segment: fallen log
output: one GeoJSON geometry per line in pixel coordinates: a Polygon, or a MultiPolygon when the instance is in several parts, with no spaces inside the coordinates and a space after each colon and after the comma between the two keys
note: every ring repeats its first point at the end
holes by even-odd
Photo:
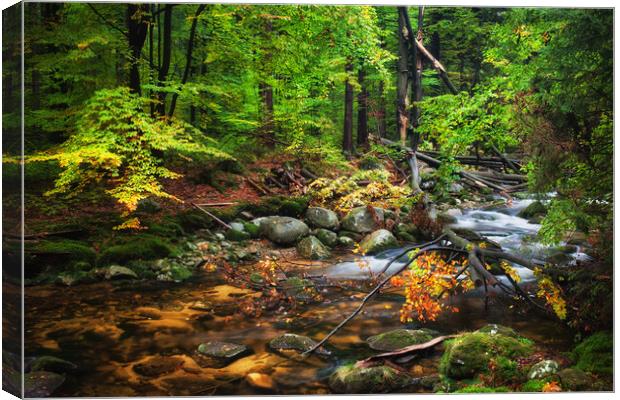
{"type": "Polygon", "coordinates": [[[433,339],[424,343],[416,344],[405,347],[398,350],[393,351],[379,354],[371,356],[365,359],[358,361],[355,365],[356,367],[363,368],[367,367],[373,364],[378,361],[383,360],[387,358],[398,357],[411,353],[431,348],[439,344],[448,339],[450,339],[460,336],[458,335],[443,335],[445,336],[440,336],[433,339]]]}
{"type": "Polygon", "coordinates": [[[227,229],[232,229],[232,227],[228,224],[211,213],[198,205],[194,203],[189,203],[193,206],[206,214],[223,227],[227,229]]]}

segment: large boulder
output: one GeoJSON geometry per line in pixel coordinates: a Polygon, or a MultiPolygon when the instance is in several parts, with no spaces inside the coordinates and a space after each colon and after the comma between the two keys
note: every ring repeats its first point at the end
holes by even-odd
{"type": "Polygon", "coordinates": [[[528,220],[537,217],[541,217],[545,215],[547,211],[545,205],[538,201],[534,201],[525,208],[518,213],[518,217],[520,217],[528,220]]]}
{"type": "Polygon", "coordinates": [[[427,342],[438,335],[437,332],[427,329],[409,330],[411,329],[397,329],[369,337],[366,341],[372,349],[380,351],[394,351],[408,346],[427,342]]]}
{"type": "Polygon", "coordinates": [[[313,236],[308,236],[300,241],[297,245],[297,252],[301,257],[314,260],[318,260],[330,257],[330,251],[323,244],[320,240],[313,236]]]}
{"type": "Polygon", "coordinates": [[[352,365],[347,365],[339,368],[329,377],[329,386],[335,393],[357,394],[380,393],[385,393],[395,391],[405,386],[411,382],[411,376],[388,366],[378,366],[366,368],[359,368],[352,365]]]}
{"type": "Polygon", "coordinates": [[[396,237],[389,231],[385,229],[380,229],[366,236],[360,243],[360,248],[364,254],[372,254],[384,250],[399,246],[396,237]]]}
{"type": "Polygon", "coordinates": [[[574,391],[584,391],[588,390],[591,386],[593,381],[592,377],[588,374],[576,368],[567,368],[557,373],[558,377],[559,377],[561,386],[563,390],[574,391]]]}
{"type": "Polygon", "coordinates": [[[337,228],[339,224],[338,215],[333,211],[325,208],[319,207],[310,207],[306,212],[306,219],[310,225],[318,228],[333,229],[337,228]]]}
{"type": "Polygon", "coordinates": [[[294,243],[309,233],[309,228],[305,223],[295,218],[289,217],[271,216],[260,221],[260,233],[273,242],[285,245],[294,243]]]}
{"type": "Polygon", "coordinates": [[[380,224],[384,221],[384,211],[380,208],[374,208],[374,214],[365,207],[360,207],[352,209],[341,221],[341,227],[346,230],[358,233],[368,233],[373,231],[378,228],[380,224]],[[375,214],[377,218],[377,222],[375,219],[375,214]]]}
{"type": "Polygon", "coordinates": [[[446,349],[442,357],[439,368],[441,373],[450,378],[457,379],[467,379],[472,378],[487,370],[490,361],[502,358],[512,359],[530,355],[533,351],[533,343],[524,338],[516,338],[502,334],[492,329],[488,332],[476,332],[464,334],[452,340],[446,342],[446,349]]]}

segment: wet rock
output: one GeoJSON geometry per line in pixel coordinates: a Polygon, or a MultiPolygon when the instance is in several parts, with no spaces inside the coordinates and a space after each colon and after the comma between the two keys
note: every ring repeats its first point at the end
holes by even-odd
{"type": "Polygon", "coordinates": [[[499,333],[493,330],[486,332],[476,332],[464,334],[445,343],[446,349],[442,357],[439,368],[441,373],[453,379],[466,379],[474,377],[486,370],[491,360],[500,357],[504,357],[510,359],[530,355],[533,351],[533,344],[526,339],[520,338],[516,338],[499,333]]]}
{"type": "Polygon", "coordinates": [[[308,259],[317,260],[327,258],[330,256],[330,252],[323,244],[320,240],[313,236],[308,236],[300,241],[297,245],[297,251],[300,256],[308,259]]]}
{"type": "Polygon", "coordinates": [[[552,360],[543,360],[536,364],[531,367],[528,374],[528,379],[532,380],[533,379],[542,379],[557,373],[559,369],[559,365],[556,361],[552,360]]]}
{"type": "Polygon", "coordinates": [[[173,372],[185,362],[182,359],[174,357],[155,356],[143,362],[134,365],[133,370],[140,375],[148,377],[155,377],[173,372]]]}
{"type": "Polygon", "coordinates": [[[437,332],[427,329],[409,330],[411,329],[398,329],[369,337],[366,341],[372,349],[380,351],[393,351],[412,345],[426,342],[439,335],[437,332]]]}
{"type": "MultiPolygon", "coordinates": [[[[307,351],[317,344],[314,340],[308,337],[291,333],[287,333],[273,339],[269,343],[270,349],[275,351],[292,350],[303,352],[307,351]]],[[[320,348],[315,351],[316,354],[322,355],[326,355],[330,354],[327,350],[320,348]]]]}
{"type": "Polygon", "coordinates": [[[572,391],[583,391],[589,389],[592,381],[592,377],[588,374],[576,368],[567,368],[557,373],[558,377],[559,377],[562,389],[572,391]]]}
{"type": "Polygon", "coordinates": [[[121,266],[117,265],[112,265],[105,270],[105,279],[111,280],[116,279],[138,279],[137,274],[132,270],[126,267],[121,266]]]}
{"type": "Polygon", "coordinates": [[[367,207],[359,207],[353,209],[345,216],[341,222],[342,229],[358,233],[368,233],[377,229],[384,220],[384,210],[379,208],[374,208],[374,213],[370,212],[367,207]],[[375,216],[377,217],[377,221],[375,221],[375,216]]]}
{"type": "Polygon", "coordinates": [[[213,304],[208,302],[202,301],[196,301],[189,306],[190,309],[198,311],[211,311],[213,308],[213,304]]]}
{"type": "Polygon", "coordinates": [[[393,368],[386,366],[379,366],[367,368],[358,368],[351,365],[338,368],[329,378],[329,387],[336,393],[356,394],[377,393],[385,393],[397,390],[411,382],[410,376],[393,368]]]}
{"type": "Polygon", "coordinates": [[[339,224],[338,215],[333,211],[325,208],[319,207],[309,207],[306,213],[306,219],[310,225],[318,228],[333,229],[337,228],[339,224]]]}
{"type": "Polygon", "coordinates": [[[320,229],[316,230],[316,236],[323,244],[327,246],[332,247],[336,246],[338,242],[338,235],[335,233],[326,229],[320,229]]]}
{"type": "Polygon", "coordinates": [[[44,371],[61,373],[71,371],[77,369],[77,365],[71,362],[52,356],[42,356],[33,361],[30,367],[30,371],[44,371]]]}
{"type": "Polygon", "coordinates": [[[48,397],[53,394],[56,389],[62,385],[65,380],[64,376],[53,372],[41,371],[38,371],[24,374],[24,397],[37,398],[48,397]]]}
{"type": "Polygon", "coordinates": [[[261,373],[253,372],[246,375],[245,379],[248,384],[253,387],[264,390],[274,390],[275,386],[273,379],[268,375],[261,373]]]}
{"type": "Polygon", "coordinates": [[[574,261],[572,256],[563,252],[558,252],[546,257],[546,262],[557,266],[564,266],[568,265],[573,261],[574,261]]]}
{"type": "Polygon", "coordinates": [[[135,309],[135,312],[139,315],[146,318],[155,319],[161,319],[162,315],[161,311],[159,309],[152,307],[139,307],[135,309]]]}
{"type": "Polygon", "coordinates": [[[355,241],[351,238],[346,236],[342,236],[338,237],[338,245],[339,245],[343,247],[352,247],[355,245],[355,241]]]}
{"type": "Polygon", "coordinates": [[[287,295],[294,298],[297,301],[305,303],[312,303],[320,300],[320,296],[316,289],[314,284],[311,280],[303,279],[296,277],[289,277],[285,282],[287,295]]]}
{"type": "Polygon", "coordinates": [[[448,224],[456,223],[457,221],[457,217],[461,216],[463,215],[461,210],[456,208],[452,209],[449,209],[437,215],[437,220],[448,224]]]}
{"type": "Polygon", "coordinates": [[[398,246],[397,240],[391,232],[385,229],[380,229],[366,236],[361,242],[360,247],[364,254],[372,254],[384,250],[398,246]]]}
{"type": "Polygon", "coordinates": [[[197,350],[198,354],[220,361],[231,362],[249,353],[249,349],[244,345],[238,345],[240,344],[221,342],[213,341],[200,344],[197,350]]]}
{"type": "Polygon", "coordinates": [[[268,217],[260,223],[260,232],[271,241],[276,243],[285,245],[294,243],[309,233],[309,228],[305,223],[297,219],[290,217],[283,217],[276,216],[272,217],[268,217]]]}

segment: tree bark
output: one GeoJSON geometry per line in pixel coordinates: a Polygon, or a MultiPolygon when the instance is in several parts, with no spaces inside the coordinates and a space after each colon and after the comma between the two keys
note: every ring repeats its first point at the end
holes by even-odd
{"type": "MultiPolygon", "coordinates": [[[[163,37],[163,46],[162,63],[159,70],[158,77],[158,84],[160,87],[167,78],[171,62],[172,46],[172,11],[173,5],[165,5],[164,8],[163,37]]],[[[165,91],[161,90],[158,95],[157,113],[161,116],[166,116],[166,97],[167,93],[165,91]]]]}
{"type": "MultiPolygon", "coordinates": [[[[191,24],[190,33],[187,46],[186,63],[184,71],[181,82],[182,87],[187,81],[189,77],[191,69],[192,63],[192,57],[195,40],[196,30],[199,16],[203,12],[206,7],[206,4],[200,4],[197,9],[191,24]]],[[[170,117],[172,117],[174,113],[178,97],[178,93],[174,93],[171,102],[170,109],[168,115],[170,117]]]]}
{"type": "MultiPolygon", "coordinates": [[[[422,78],[423,62],[421,54],[418,53],[417,47],[413,47],[413,51],[415,63],[415,69],[413,85],[413,91],[414,105],[412,111],[412,125],[413,131],[411,139],[411,146],[414,151],[417,151],[420,140],[420,134],[418,130],[420,114],[420,108],[416,103],[421,102],[423,94],[422,87],[422,78]]],[[[418,14],[418,23],[417,40],[422,44],[423,36],[423,25],[424,7],[420,6],[418,14]]]]}
{"type": "Polygon", "coordinates": [[[406,7],[398,7],[398,30],[399,56],[398,65],[397,88],[397,125],[401,144],[405,145],[407,138],[407,130],[409,122],[409,113],[408,109],[409,105],[408,91],[409,85],[409,54],[407,42],[411,33],[407,31],[405,17],[406,7]]]}
{"type": "MultiPolygon", "coordinates": [[[[345,82],[344,117],[343,148],[343,153],[348,157],[350,157],[353,151],[352,135],[353,115],[353,89],[348,76],[345,82]]],[[[349,61],[344,69],[349,76],[353,70],[353,64],[349,61]]]]}
{"type": "Polygon", "coordinates": [[[140,55],[145,42],[148,30],[148,16],[149,6],[142,4],[127,4],[126,23],[128,30],[127,36],[130,52],[130,69],[129,84],[130,90],[134,93],[141,94],[141,86],[139,66],[140,55]]]}
{"type": "Polygon", "coordinates": [[[357,139],[357,145],[363,147],[368,147],[368,92],[365,80],[365,72],[363,66],[358,70],[358,82],[361,87],[361,89],[358,95],[358,116],[357,139]]]}
{"type": "Polygon", "coordinates": [[[385,137],[387,132],[386,119],[386,115],[387,111],[386,109],[385,92],[384,81],[380,81],[378,87],[378,111],[376,116],[377,120],[377,129],[379,137],[385,137]]]}

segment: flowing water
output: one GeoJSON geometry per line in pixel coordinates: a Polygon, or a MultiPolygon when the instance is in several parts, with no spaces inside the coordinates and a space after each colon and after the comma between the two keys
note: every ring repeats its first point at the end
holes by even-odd
{"type": "MultiPolygon", "coordinates": [[[[59,396],[120,396],[238,394],[313,394],[330,393],[325,380],[337,366],[373,354],[363,342],[369,336],[402,327],[397,316],[403,298],[393,294],[384,294],[369,303],[359,315],[329,341],[332,357],[322,358],[315,356],[302,360],[289,354],[278,354],[269,350],[267,344],[272,338],[287,332],[307,335],[319,341],[358,305],[363,293],[332,287],[323,288],[324,302],[250,319],[234,313],[239,302],[260,294],[228,285],[220,274],[204,273],[192,281],[179,284],[167,283],[104,282],[67,288],[52,286],[29,287],[26,291],[26,356],[54,355],[78,364],[78,370],[68,373],[67,380],[54,395],[59,396]],[[196,356],[196,347],[206,341],[221,341],[245,344],[253,353],[223,367],[203,364],[196,356]],[[258,389],[247,382],[245,378],[249,372],[263,373],[271,378],[271,389],[258,389]],[[213,312],[205,312],[197,302],[214,304],[213,312]],[[136,364],[154,367],[146,374],[136,364]]],[[[571,333],[561,324],[513,306],[506,298],[493,297],[487,310],[480,296],[473,294],[451,300],[461,309],[458,313],[442,315],[437,321],[423,325],[446,334],[478,328],[488,323],[506,324],[551,351],[566,351],[571,343],[571,333]]],[[[525,251],[532,260],[544,256],[546,248],[528,240],[540,227],[515,216],[529,202],[525,199],[508,208],[466,211],[453,226],[470,229],[486,235],[510,251],[525,251]]],[[[346,261],[331,265],[302,269],[306,272],[324,274],[336,282],[357,282],[380,270],[391,256],[398,253],[398,249],[363,259],[368,268],[360,268],[360,262],[346,261]]],[[[413,363],[409,370],[414,377],[437,373],[438,352],[413,363]]],[[[518,269],[525,281],[533,279],[529,270],[518,269]]],[[[407,327],[421,327],[418,323],[407,327]]]]}

